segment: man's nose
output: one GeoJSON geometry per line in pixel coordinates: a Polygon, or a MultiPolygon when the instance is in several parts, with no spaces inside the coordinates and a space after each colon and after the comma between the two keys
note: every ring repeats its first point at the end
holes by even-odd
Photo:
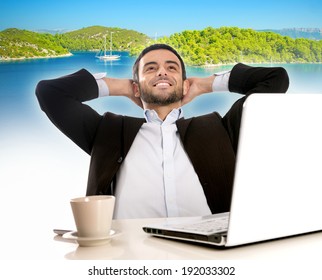
{"type": "Polygon", "coordinates": [[[164,76],[165,75],[166,77],[167,73],[167,72],[165,68],[164,67],[160,67],[158,70],[157,75],[160,76],[164,76]]]}

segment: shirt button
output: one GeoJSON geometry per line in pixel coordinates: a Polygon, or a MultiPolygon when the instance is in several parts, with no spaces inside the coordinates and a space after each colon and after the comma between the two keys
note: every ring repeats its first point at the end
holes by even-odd
{"type": "Polygon", "coordinates": [[[123,157],[120,157],[117,161],[118,163],[122,163],[123,159],[123,157]]]}

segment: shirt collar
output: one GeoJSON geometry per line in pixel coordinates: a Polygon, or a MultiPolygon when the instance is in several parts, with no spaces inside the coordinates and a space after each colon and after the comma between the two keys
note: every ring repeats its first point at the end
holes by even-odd
{"type": "Polygon", "coordinates": [[[176,108],[178,109],[174,109],[169,113],[164,121],[161,120],[155,110],[146,109],[144,110],[144,114],[145,118],[148,123],[156,123],[161,125],[164,124],[173,124],[179,119],[182,117],[183,117],[183,112],[182,108],[176,108]]]}

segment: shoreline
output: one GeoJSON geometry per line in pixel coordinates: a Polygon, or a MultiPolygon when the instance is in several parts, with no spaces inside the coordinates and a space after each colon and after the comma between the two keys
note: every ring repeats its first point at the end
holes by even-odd
{"type": "Polygon", "coordinates": [[[36,59],[46,59],[55,58],[66,57],[73,56],[72,52],[67,54],[59,55],[42,56],[27,57],[11,58],[5,57],[7,58],[0,57],[0,62],[4,62],[17,61],[25,60],[36,59]]]}
{"type": "MultiPolygon", "coordinates": [[[[185,65],[188,67],[196,67],[208,69],[214,69],[219,67],[226,66],[234,65],[238,63],[243,63],[248,65],[261,64],[290,64],[322,64],[322,62],[296,62],[298,61],[290,62],[277,62],[273,61],[261,62],[254,62],[238,61],[240,62],[230,63],[222,63],[214,64],[194,65],[185,65]]],[[[0,63],[3,62],[20,61],[25,60],[40,59],[44,59],[59,58],[72,56],[75,55],[71,52],[67,54],[57,55],[43,56],[25,57],[15,58],[11,58],[5,57],[7,58],[0,57],[0,63]]],[[[87,50],[83,52],[95,52],[95,50],[87,50]]]]}
{"type": "Polygon", "coordinates": [[[273,61],[261,62],[254,62],[238,61],[240,62],[231,63],[223,64],[225,63],[213,64],[197,65],[193,65],[189,67],[199,67],[207,69],[219,68],[218,67],[234,65],[238,63],[241,63],[249,65],[257,65],[264,64],[262,65],[273,64],[312,64],[322,64],[322,62],[300,62],[296,61],[292,62],[277,62],[273,61]]]}

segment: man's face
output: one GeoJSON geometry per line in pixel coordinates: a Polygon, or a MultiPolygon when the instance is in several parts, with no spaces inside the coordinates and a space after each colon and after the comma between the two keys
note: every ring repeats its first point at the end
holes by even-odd
{"type": "Polygon", "coordinates": [[[138,89],[136,96],[140,96],[143,102],[147,104],[152,104],[164,106],[180,101],[185,93],[184,87],[184,83],[182,79],[182,71],[180,62],[176,55],[170,51],[162,49],[151,51],[144,55],[140,61],[139,65],[138,74],[139,78],[138,89]]]}

